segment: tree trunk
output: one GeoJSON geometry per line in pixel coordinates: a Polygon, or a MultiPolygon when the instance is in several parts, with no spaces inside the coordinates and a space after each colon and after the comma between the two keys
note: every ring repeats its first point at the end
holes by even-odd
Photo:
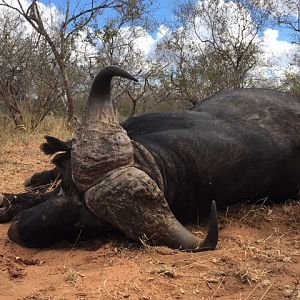
{"type": "Polygon", "coordinates": [[[70,87],[69,80],[65,64],[63,60],[59,58],[58,63],[60,69],[63,82],[63,87],[67,100],[67,111],[68,119],[67,119],[70,126],[72,124],[74,117],[74,101],[73,96],[72,96],[70,87]]]}
{"type": "Polygon", "coordinates": [[[132,100],[132,107],[130,113],[130,117],[134,117],[136,114],[136,109],[137,101],[136,100],[132,100]]]}

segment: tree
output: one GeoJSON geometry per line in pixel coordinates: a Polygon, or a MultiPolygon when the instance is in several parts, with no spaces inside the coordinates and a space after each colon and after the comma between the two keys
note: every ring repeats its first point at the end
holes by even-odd
{"type": "Polygon", "coordinates": [[[168,61],[171,67],[171,75],[172,81],[181,96],[190,100],[193,104],[205,96],[224,90],[228,90],[247,86],[251,72],[259,62],[260,52],[258,35],[267,20],[267,14],[257,11],[253,5],[248,1],[228,1],[217,0],[215,1],[200,1],[196,3],[189,1],[180,5],[176,13],[179,24],[176,25],[176,30],[160,45],[159,52],[163,59],[168,61]]]}
{"type": "Polygon", "coordinates": [[[26,31],[22,25],[24,23],[19,16],[15,17],[8,15],[2,17],[0,23],[0,105],[9,115],[16,127],[21,128],[35,129],[54,106],[57,102],[61,95],[59,88],[60,77],[50,49],[40,35],[34,32],[30,33],[26,31]]]}
{"type": "MultiPolygon", "coordinates": [[[[300,45],[300,2],[297,0],[282,0],[278,1],[272,0],[265,0],[263,1],[259,1],[256,5],[267,12],[268,12],[272,21],[281,27],[285,28],[291,33],[290,36],[293,42],[300,45]]],[[[253,0],[255,4],[258,1],[253,0]]]]}
{"type": "Polygon", "coordinates": [[[69,0],[66,1],[63,10],[58,12],[56,18],[52,19],[52,23],[48,27],[46,15],[43,11],[43,6],[35,0],[26,8],[20,0],[17,0],[17,5],[12,5],[4,0],[1,0],[0,5],[4,6],[17,12],[31,25],[34,30],[44,37],[51,50],[59,68],[64,94],[67,100],[68,120],[71,123],[74,115],[74,101],[71,90],[69,78],[68,61],[70,57],[70,46],[76,35],[89,25],[96,24],[99,16],[103,15],[106,10],[111,10],[119,24],[126,24],[128,21],[133,23],[137,20],[140,19],[147,9],[147,6],[143,0],[124,0],[80,1],[73,3],[69,0]]]}
{"type": "Polygon", "coordinates": [[[299,73],[300,69],[300,2],[296,0],[281,0],[280,5],[276,2],[272,2],[272,8],[271,13],[274,15],[278,25],[285,28],[289,30],[292,41],[295,44],[298,51],[295,51],[294,57],[290,64],[288,71],[287,69],[285,80],[284,78],[282,87],[286,90],[296,95],[300,96],[300,77],[299,73]]]}

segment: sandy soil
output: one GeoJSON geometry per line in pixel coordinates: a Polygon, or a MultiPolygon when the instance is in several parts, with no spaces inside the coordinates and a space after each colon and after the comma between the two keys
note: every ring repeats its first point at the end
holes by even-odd
{"type": "MultiPolygon", "coordinates": [[[[219,217],[221,226],[219,245],[217,251],[198,253],[185,253],[162,247],[150,247],[133,244],[120,235],[73,245],[65,242],[44,250],[23,248],[8,241],[6,234],[8,224],[0,225],[0,299],[32,299],[43,300],[82,299],[218,299],[300,299],[300,203],[291,201],[271,207],[261,206],[241,206],[231,207],[225,212],[221,212],[219,217]]],[[[37,146],[42,142],[42,135],[35,135],[23,139],[14,144],[10,143],[1,146],[0,165],[0,192],[22,192],[24,179],[34,172],[50,167],[49,159],[41,154],[37,146]]],[[[205,233],[207,228],[202,224],[188,227],[201,238],[205,233]]]]}

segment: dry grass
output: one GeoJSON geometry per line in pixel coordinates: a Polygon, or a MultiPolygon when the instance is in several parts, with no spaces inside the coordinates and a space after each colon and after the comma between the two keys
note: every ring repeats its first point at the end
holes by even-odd
{"type": "Polygon", "coordinates": [[[247,262],[242,262],[238,267],[237,277],[244,283],[248,283],[251,287],[254,284],[258,284],[263,286],[267,286],[271,283],[268,278],[268,271],[265,269],[260,269],[255,265],[251,264],[247,262]]]}
{"type": "Polygon", "coordinates": [[[177,272],[176,272],[175,268],[167,265],[163,265],[150,271],[150,274],[157,274],[170,278],[175,278],[177,276],[177,272]]]}
{"type": "Polygon", "coordinates": [[[70,266],[66,273],[65,280],[65,281],[70,283],[74,285],[76,285],[83,276],[84,275],[82,275],[77,271],[71,267],[70,266]]]}
{"type": "MultiPolygon", "coordinates": [[[[142,246],[131,242],[123,236],[113,236],[100,240],[55,246],[44,250],[28,249],[9,243],[6,237],[8,225],[0,225],[0,281],[4,287],[0,293],[0,299],[36,299],[40,300],[77,299],[128,299],[159,300],[183,299],[266,300],[281,299],[300,300],[300,203],[294,200],[272,206],[264,205],[238,205],[218,214],[221,224],[219,245],[217,251],[198,253],[186,253],[163,247],[148,246],[146,237],[142,241],[142,246]],[[25,261],[44,262],[30,264],[25,261]]],[[[41,127],[37,133],[12,133],[6,140],[6,144],[2,147],[0,159],[0,192],[9,191],[22,191],[25,178],[50,166],[48,157],[42,154],[38,148],[45,133],[54,135],[63,139],[71,136],[63,122],[50,119],[45,128],[52,129],[44,133],[41,127]]],[[[199,223],[189,228],[202,239],[208,229],[199,223]]]]}
{"type": "Polygon", "coordinates": [[[30,130],[22,127],[16,129],[14,124],[12,122],[8,122],[0,118],[0,129],[1,127],[0,136],[0,143],[3,144],[10,143],[11,141],[21,143],[24,145],[30,145],[32,139],[37,136],[46,134],[68,139],[72,137],[73,133],[68,128],[66,120],[63,118],[50,115],[46,117],[42,123],[34,130],[30,130]]]}

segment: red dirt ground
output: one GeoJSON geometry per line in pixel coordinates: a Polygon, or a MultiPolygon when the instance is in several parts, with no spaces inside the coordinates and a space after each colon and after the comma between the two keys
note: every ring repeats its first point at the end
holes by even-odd
{"type": "MultiPolygon", "coordinates": [[[[138,299],[142,300],[155,299],[250,299],[300,299],[300,203],[290,201],[273,207],[259,206],[239,206],[231,207],[225,212],[221,212],[219,216],[221,228],[219,245],[217,251],[198,253],[185,253],[162,247],[154,247],[142,246],[131,243],[121,236],[113,237],[104,241],[98,240],[72,245],[66,242],[44,250],[23,248],[10,242],[6,235],[8,224],[0,225],[0,299],[49,300],[78,299],[138,299]]],[[[49,159],[39,151],[38,146],[42,141],[42,135],[33,135],[13,144],[9,142],[2,146],[0,160],[0,192],[23,192],[23,182],[29,176],[50,166],[49,159]]],[[[202,237],[208,228],[200,224],[188,227],[196,234],[202,237]]]]}

